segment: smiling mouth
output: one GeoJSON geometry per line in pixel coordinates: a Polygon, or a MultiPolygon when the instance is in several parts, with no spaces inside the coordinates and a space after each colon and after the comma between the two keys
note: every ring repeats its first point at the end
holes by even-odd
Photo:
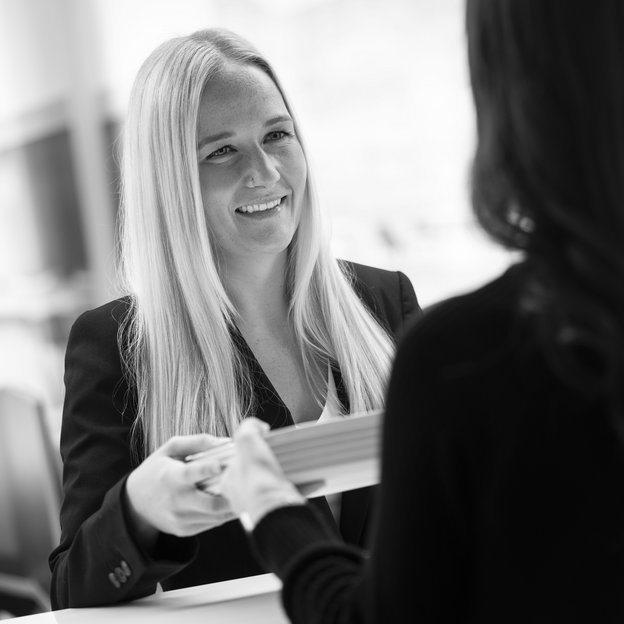
{"type": "Polygon", "coordinates": [[[274,210],[278,212],[281,210],[281,206],[285,198],[284,196],[264,203],[252,204],[247,205],[236,208],[235,213],[244,214],[248,215],[256,213],[262,213],[274,210]]]}

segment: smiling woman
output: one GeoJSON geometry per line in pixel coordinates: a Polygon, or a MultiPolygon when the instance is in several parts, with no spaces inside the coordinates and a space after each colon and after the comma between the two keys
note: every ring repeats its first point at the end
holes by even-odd
{"type": "MultiPolygon", "coordinates": [[[[243,530],[223,499],[201,492],[195,484],[215,473],[210,460],[180,461],[229,437],[244,418],[254,415],[274,427],[382,408],[395,341],[407,323],[421,313],[412,285],[403,274],[336,260],[331,254],[295,115],[269,63],[248,43],[228,31],[206,30],[163,43],[144,63],[133,87],[124,133],[122,180],[122,277],[126,296],[82,315],[73,326],[66,353],[66,389],[61,441],[64,468],[64,495],[61,543],[51,556],[53,606],[62,607],[108,604],[149,594],[160,584],[169,589],[262,573],[243,530]]],[[[345,493],[329,502],[321,497],[312,502],[347,541],[365,548],[373,503],[370,489],[345,493]]]]}

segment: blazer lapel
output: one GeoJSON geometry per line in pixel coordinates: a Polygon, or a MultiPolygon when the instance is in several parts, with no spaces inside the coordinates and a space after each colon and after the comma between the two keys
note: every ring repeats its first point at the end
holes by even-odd
{"type": "Polygon", "coordinates": [[[340,531],[345,541],[356,545],[363,548],[368,548],[368,537],[370,522],[372,498],[377,487],[367,487],[345,492],[342,495],[340,518],[340,531]]]}
{"type": "Polygon", "coordinates": [[[249,346],[239,331],[233,331],[232,335],[235,343],[248,365],[254,391],[254,415],[268,424],[273,428],[278,428],[295,424],[289,410],[281,399],[249,346]]]}
{"type": "MultiPolygon", "coordinates": [[[[272,429],[292,425],[294,421],[291,414],[262,368],[249,346],[240,333],[235,334],[236,344],[247,361],[252,378],[255,395],[255,415],[270,425],[272,429]]],[[[310,499],[310,503],[317,508],[329,523],[338,533],[339,529],[325,496],[310,499]]]]}
{"type": "MultiPolygon", "coordinates": [[[[330,524],[340,530],[342,537],[348,542],[362,547],[366,546],[370,510],[373,494],[373,488],[363,488],[343,493],[341,498],[339,528],[324,496],[310,499],[311,503],[317,507],[330,524]]],[[[234,332],[235,340],[241,352],[247,360],[255,391],[255,415],[269,424],[273,429],[295,424],[291,414],[281,399],[250,348],[240,333],[234,332]]],[[[338,398],[348,413],[349,403],[341,373],[336,367],[332,365],[332,373],[334,377],[338,398]]]]}
{"type": "MultiPolygon", "coordinates": [[[[367,547],[367,537],[369,522],[369,517],[373,498],[374,488],[368,487],[345,492],[341,496],[340,517],[340,531],[345,541],[363,547],[367,547]]],[[[337,367],[332,366],[332,372],[336,386],[337,396],[347,412],[349,411],[349,403],[342,376],[337,367]]]]}

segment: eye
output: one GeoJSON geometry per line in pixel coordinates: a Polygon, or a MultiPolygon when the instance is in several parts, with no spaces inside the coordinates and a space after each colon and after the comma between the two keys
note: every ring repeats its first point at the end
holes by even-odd
{"type": "Polygon", "coordinates": [[[265,141],[272,142],[279,141],[293,136],[293,133],[289,132],[285,130],[275,130],[268,133],[265,138],[265,141]]]}
{"type": "Polygon", "coordinates": [[[205,157],[205,160],[211,160],[219,158],[227,155],[235,151],[233,147],[229,145],[225,145],[212,152],[205,157]]]}

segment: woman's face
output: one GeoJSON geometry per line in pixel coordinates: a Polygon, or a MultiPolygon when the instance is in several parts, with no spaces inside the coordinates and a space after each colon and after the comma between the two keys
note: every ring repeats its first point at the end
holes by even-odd
{"type": "Polygon", "coordinates": [[[291,241],[299,223],[307,177],[307,166],[301,146],[295,134],[294,125],[279,91],[271,79],[260,69],[248,65],[231,67],[210,81],[201,100],[198,123],[199,178],[208,224],[221,256],[225,259],[284,253],[291,241]]]}

